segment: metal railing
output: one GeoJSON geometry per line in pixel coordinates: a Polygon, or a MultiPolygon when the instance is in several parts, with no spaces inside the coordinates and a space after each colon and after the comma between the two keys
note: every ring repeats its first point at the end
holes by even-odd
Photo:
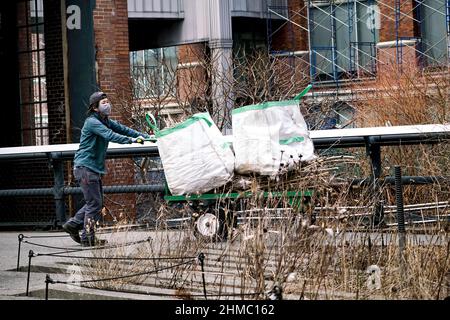
{"type": "MultiPolygon", "coordinates": [[[[365,147],[372,166],[372,176],[354,183],[374,184],[375,189],[383,184],[395,184],[395,177],[387,177],[380,179],[382,171],[381,158],[381,146],[421,144],[436,144],[450,139],[450,125],[438,125],[431,125],[364,128],[323,130],[310,131],[310,136],[314,143],[315,148],[319,150],[335,148],[352,148],[365,147]]],[[[56,145],[28,147],[0,148],[0,167],[2,161],[21,160],[48,160],[53,172],[53,188],[8,189],[0,190],[0,197],[25,196],[54,196],[57,222],[62,223],[66,221],[65,202],[65,196],[82,193],[79,187],[64,186],[64,168],[63,161],[72,160],[78,148],[78,144],[65,144],[63,145],[56,145]]],[[[133,156],[152,157],[159,157],[157,145],[147,142],[143,145],[123,145],[111,143],[107,151],[107,158],[120,158],[133,156]]],[[[104,193],[164,192],[165,186],[161,184],[135,185],[113,185],[104,187],[104,193]]],[[[425,184],[448,181],[449,177],[415,176],[402,177],[403,184],[425,184]]],[[[228,140],[232,141],[231,135],[228,140]]]]}
{"type": "MultiPolygon", "coordinates": [[[[55,203],[56,220],[58,224],[66,222],[65,195],[82,194],[81,188],[65,186],[64,173],[64,161],[68,160],[72,160],[78,148],[79,144],[63,144],[61,145],[56,145],[25,147],[0,148],[0,167],[2,161],[33,160],[47,160],[53,173],[53,188],[47,188],[7,189],[0,190],[0,197],[25,196],[53,196],[55,203]]],[[[133,156],[158,157],[159,155],[156,145],[151,143],[143,145],[121,145],[112,143],[107,152],[107,158],[121,158],[133,156]]],[[[147,192],[164,192],[164,185],[137,185],[133,185],[117,185],[105,186],[103,189],[104,193],[124,193],[147,192]]]]}

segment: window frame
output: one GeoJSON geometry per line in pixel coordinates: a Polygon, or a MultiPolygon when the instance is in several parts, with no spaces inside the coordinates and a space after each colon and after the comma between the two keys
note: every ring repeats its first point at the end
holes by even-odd
{"type": "Polygon", "coordinates": [[[21,145],[49,145],[48,105],[45,63],[46,65],[45,48],[45,42],[43,0],[18,0],[17,5],[18,10],[17,14],[23,14],[24,21],[17,20],[16,28],[19,35],[24,34],[26,38],[26,44],[17,42],[17,53],[19,64],[18,84],[20,94],[19,99],[19,103],[21,122],[21,145]],[[24,12],[19,11],[24,8],[24,12]]]}

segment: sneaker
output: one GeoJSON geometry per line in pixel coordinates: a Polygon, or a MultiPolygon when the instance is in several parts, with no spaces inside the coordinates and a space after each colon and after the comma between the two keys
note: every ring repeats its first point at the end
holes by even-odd
{"type": "Polygon", "coordinates": [[[81,240],[81,246],[84,247],[101,246],[107,245],[108,241],[103,239],[96,238],[93,240],[88,239],[84,240],[85,239],[81,240]]]}
{"type": "Polygon", "coordinates": [[[78,243],[81,243],[81,239],[79,235],[79,230],[71,224],[67,222],[62,226],[62,227],[64,231],[68,233],[72,239],[73,240],[78,243]]]}

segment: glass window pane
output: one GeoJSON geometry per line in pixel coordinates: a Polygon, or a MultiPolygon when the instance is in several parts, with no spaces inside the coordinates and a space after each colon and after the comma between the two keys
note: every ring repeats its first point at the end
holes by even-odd
{"type": "Polygon", "coordinates": [[[45,77],[41,77],[40,80],[40,89],[41,91],[40,95],[41,99],[40,101],[46,101],[47,99],[46,81],[46,79],[45,77]]]}
{"type": "Polygon", "coordinates": [[[166,47],[168,48],[150,49],[131,53],[130,58],[132,61],[132,67],[131,74],[133,78],[134,88],[134,93],[139,98],[149,98],[164,94],[168,91],[174,92],[175,71],[178,64],[177,47],[166,47]],[[136,60],[144,61],[137,63],[136,60]]]}
{"type": "Polygon", "coordinates": [[[41,88],[40,87],[41,83],[39,78],[33,78],[33,101],[36,102],[41,101],[41,95],[40,97],[41,92],[41,88]]]}
{"type": "Polygon", "coordinates": [[[40,42],[39,37],[38,26],[33,26],[29,29],[31,33],[31,50],[35,50],[40,49],[40,42]]]}
{"type": "Polygon", "coordinates": [[[39,75],[40,67],[39,62],[40,64],[39,53],[38,51],[35,51],[31,53],[32,57],[32,73],[31,75],[35,76],[39,75]]]}
{"type": "Polygon", "coordinates": [[[144,66],[143,53],[145,51],[137,51],[135,57],[134,65],[137,66],[144,66]]]}
{"type": "Polygon", "coordinates": [[[163,54],[164,58],[164,63],[169,69],[174,70],[176,69],[178,63],[177,52],[176,47],[166,47],[168,48],[164,48],[163,54]]]}
{"type": "Polygon", "coordinates": [[[335,5],[335,15],[336,19],[334,20],[336,31],[336,41],[335,43],[337,51],[337,66],[338,64],[337,72],[340,73],[350,70],[350,54],[349,49],[350,45],[349,34],[349,10],[352,10],[353,8],[347,4],[335,5]]]}
{"type": "Polygon", "coordinates": [[[35,0],[30,0],[28,1],[29,11],[28,20],[28,24],[35,24],[36,22],[36,16],[37,12],[36,9],[36,5],[35,0]]]}
{"type": "Polygon", "coordinates": [[[39,65],[40,69],[39,71],[39,75],[45,75],[46,73],[45,52],[46,51],[42,50],[39,53],[39,65]]]}
{"type": "Polygon", "coordinates": [[[28,6],[29,4],[29,10],[28,23],[31,24],[35,24],[41,22],[42,24],[43,20],[43,0],[30,0],[28,6]]]}
{"type": "Polygon", "coordinates": [[[446,21],[446,10],[445,1],[429,0],[425,0],[420,8],[422,21],[421,25],[422,29],[422,47],[421,49],[424,54],[424,58],[428,65],[441,65],[447,62],[448,56],[446,21]]]}
{"type": "Polygon", "coordinates": [[[333,67],[332,64],[332,52],[331,48],[332,44],[331,27],[330,6],[321,6],[320,9],[315,8],[311,9],[311,17],[312,21],[311,28],[312,56],[312,63],[315,69],[315,75],[323,73],[332,74],[333,67]]]}
{"type": "Polygon", "coordinates": [[[158,50],[148,49],[150,50],[145,50],[145,63],[146,67],[153,67],[158,66],[158,58],[159,60],[158,50]]]}
{"type": "Polygon", "coordinates": [[[43,50],[45,47],[44,30],[44,25],[42,24],[43,25],[39,25],[37,28],[39,39],[39,49],[43,50]]]}
{"type": "Polygon", "coordinates": [[[35,127],[46,127],[48,123],[48,117],[47,108],[47,104],[45,103],[38,103],[34,105],[34,111],[35,123],[35,127]]]}

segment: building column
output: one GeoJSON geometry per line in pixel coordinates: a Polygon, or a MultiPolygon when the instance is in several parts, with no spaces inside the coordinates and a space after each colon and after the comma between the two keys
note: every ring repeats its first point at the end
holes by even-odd
{"type": "MultiPolygon", "coordinates": [[[[96,0],[93,16],[96,72],[98,88],[107,94],[113,108],[111,118],[129,126],[133,126],[132,117],[132,93],[130,83],[130,71],[128,25],[128,9],[126,0],[96,0]]],[[[134,178],[135,166],[132,159],[106,159],[107,173],[103,180],[104,185],[112,185],[135,184],[134,178]]],[[[137,197],[135,193],[130,194],[114,194],[105,196],[105,205],[117,219],[125,218],[133,220],[136,216],[136,205],[137,197]]],[[[90,92],[94,92],[94,87],[90,92]]]]}
{"type": "Polygon", "coordinates": [[[214,114],[212,116],[218,126],[224,134],[231,134],[231,111],[233,107],[234,96],[233,89],[232,41],[231,0],[209,0],[209,11],[211,15],[210,20],[210,36],[209,45],[211,50],[212,70],[212,75],[211,94],[213,101],[214,114]]]}
{"type": "Polygon", "coordinates": [[[128,31],[128,9],[126,0],[96,0],[96,5],[93,14],[93,23],[94,27],[97,70],[97,82],[100,89],[104,91],[112,102],[114,108],[113,117],[127,125],[132,125],[131,118],[132,114],[130,106],[132,95],[130,84],[131,79],[130,74],[129,42],[128,31]]]}
{"type": "Polygon", "coordinates": [[[68,86],[68,101],[68,108],[70,123],[71,132],[67,133],[70,142],[75,143],[79,142],[81,131],[85,118],[90,94],[96,89],[95,70],[95,61],[93,19],[93,2],[80,0],[66,0],[62,3],[64,12],[64,32],[67,34],[62,36],[67,42],[63,52],[67,55],[67,67],[66,74],[68,86]]]}

